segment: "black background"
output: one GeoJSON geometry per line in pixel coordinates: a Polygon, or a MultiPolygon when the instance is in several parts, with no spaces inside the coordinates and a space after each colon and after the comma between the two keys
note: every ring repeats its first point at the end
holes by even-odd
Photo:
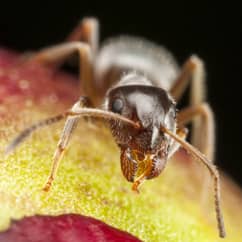
{"type": "Polygon", "coordinates": [[[207,70],[208,99],[216,115],[217,127],[217,162],[220,167],[236,179],[242,185],[242,137],[242,100],[241,85],[242,29],[242,19],[241,8],[231,1],[221,2],[207,1],[159,1],[159,5],[151,1],[135,2],[113,1],[109,3],[102,1],[98,5],[94,2],[76,1],[50,1],[46,4],[42,1],[34,1],[30,3],[22,1],[18,2],[10,1],[1,2],[0,9],[0,45],[19,50],[36,49],[62,41],[83,16],[97,16],[101,23],[101,40],[113,35],[126,34],[142,36],[165,46],[173,52],[181,65],[192,53],[198,54],[205,62],[207,70]]]}

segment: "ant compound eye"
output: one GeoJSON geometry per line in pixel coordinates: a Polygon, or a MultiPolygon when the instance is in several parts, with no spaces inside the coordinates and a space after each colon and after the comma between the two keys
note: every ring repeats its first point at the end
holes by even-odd
{"type": "Polygon", "coordinates": [[[123,100],[119,98],[115,99],[112,103],[112,107],[111,107],[113,112],[117,113],[121,113],[122,110],[124,106],[123,100]]]}

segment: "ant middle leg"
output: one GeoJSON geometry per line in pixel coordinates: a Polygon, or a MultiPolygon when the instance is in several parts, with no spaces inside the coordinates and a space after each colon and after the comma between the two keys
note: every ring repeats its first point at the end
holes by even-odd
{"type": "MultiPolygon", "coordinates": [[[[201,59],[194,55],[189,58],[185,63],[178,78],[173,86],[170,91],[175,100],[179,101],[188,85],[191,84],[190,97],[190,105],[193,106],[199,105],[206,101],[205,71],[204,65],[201,59]]],[[[200,150],[203,151],[204,149],[204,141],[201,141],[201,137],[203,133],[203,126],[202,119],[201,115],[194,115],[197,117],[193,117],[191,121],[192,122],[191,143],[200,150]]],[[[209,158],[213,160],[213,156],[215,147],[215,139],[214,134],[213,137],[213,142],[210,142],[211,145],[209,153],[209,158]]],[[[215,127],[213,118],[209,119],[211,120],[213,127],[213,134],[215,127]]]]}
{"type": "Polygon", "coordinates": [[[194,117],[199,117],[201,120],[199,136],[199,149],[209,160],[213,160],[214,156],[215,131],[214,118],[213,113],[210,107],[207,103],[202,103],[202,104],[191,106],[187,108],[181,110],[179,114],[178,115],[178,126],[183,126],[193,121],[194,117]]]}

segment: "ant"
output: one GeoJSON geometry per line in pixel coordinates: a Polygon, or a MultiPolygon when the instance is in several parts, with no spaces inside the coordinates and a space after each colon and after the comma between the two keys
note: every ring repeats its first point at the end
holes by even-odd
{"type": "Polygon", "coordinates": [[[34,131],[39,128],[66,119],[63,131],[53,157],[52,168],[43,190],[48,192],[56,175],[59,163],[80,117],[94,117],[109,121],[111,131],[121,151],[121,167],[123,174],[129,182],[133,183],[132,189],[138,191],[139,185],[147,179],[151,179],[157,177],[165,167],[167,162],[180,146],[205,165],[214,179],[214,185],[215,207],[219,233],[220,237],[225,237],[225,231],[220,202],[220,182],[218,170],[212,162],[214,154],[214,118],[209,104],[205,102],[205,72],[202,60],[193,54],[180,69],[172,54],[164,48],[143,39],[132,37],[121,37],[112,39],[100,48],[98,47],[99,39],[99,24],[96,18],[85,18],[74,30],[69,36],[66,43],[46,48],[31,56],[31,60],[46,64],[54,64],[59,65],[76,51],[79,55],[80,61],[80,88],[83,94],[70,110],[56,116],[40,121],[26,129],[16,137],[6,149],[6,153],[10,153],[34,131]],[[177,113],[176,105],[190,82],[191,90],[190,106],[177,113]],[[191,121],[193,125],[191,141],[192,145],[186,142],[187,130],[184,126],[191,121]]]}

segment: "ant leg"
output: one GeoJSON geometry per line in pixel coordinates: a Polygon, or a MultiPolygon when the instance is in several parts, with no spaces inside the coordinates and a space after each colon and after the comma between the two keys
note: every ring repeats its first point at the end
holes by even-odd
{"type": "MultiPolygon", "coordinates": [[[[170,91],[173,97],[178,101],[181,97],[187,87],[189,83],[191,83],[190,100],[190,105],[192,106],[199,105],[206,101],[206,95],[205,76],[205,72],[204,65],[201,59],[194,55],[189,58],[186,62],[182,68],[180,75],[173,86],[170,91]]],[[[202,128],[203,124],[202,123],[201,117],[197,117],[192,120],[191,143],[199,149],[202,150],[200,139],[202,132],[203,134],[202,128]]],[[[214,141],[211,148],[213,151],[210,153],[214,153],[214,141]]]]}
{"type": "Polygon", "coordinates": [[[80,74],[80,79],[81,91],[86,95],[91,97],[95,97],[95,91],[96,89],[93,80],[93,57],[92,52],[89,45],[85,43],[79,42],[71,42],[67,43],[61,44],[55,46],[46,48],[35,54],[31,57],[31,60],[39,62],[45,64],[55,64],[60,63],[70,56],[72,54],[76,52],[79,54],[80,60],[80,68],[79,66],[80,74]]]}
{"type": "Polygon", "coordinates": [[[30,56],[26,56],[28,61],[34,61],[39,62],[43,64],[50,64],[55,66],[59,66],[75,52],[79,53],[79,63],[80,81],[81,79],[80,86],[81,94],[88,96],[93,99],[93,103],[95,104],[99,101],[94,100],[97,95],[97,88],[94,81],[93,73],[94,67],[93,68],[95,56],[98,50],[99,34],[99,24],[97,19],[93,18],[85,18],[73,31],[67,38],[67,42],[62,44],[57,45],[52,47],[46,48],[30,56]],[[84,42],[80,42],[80,40],[84,42]]]}
{"type": "Polygon", "coordinates": [[[75,52],[78,52],[79,56],[79,67],[81,84],[81,92],[90,97],[95,97],[95,92],[96,88],[93,79],[93,65],[94,59],[98,49],[99,35],[99,24],[97,19],[93,18],[84,18],[81,22],[72,32],[66,39],[67,43],[60,44],[52,47],[46,48],[31,56],[30,59],[44,64],[61,65],[69,57],[75,52]]]}
{"type": "MultiPolygon", "coordinates": [[[[59,164],[61,160],[65,150],[70,140],[71,135],[76,127],[79,119],[81,117],[75,117],[69,116],[66,121],[63,129],[62,133],[52,160],[52,166],[51,171],[45,184],[43,188],[44,191],[49,191],[49,190],[56,175],[58,168],[59,164]]],[[[79,108],[87,106],[89,100],[85,97],[81,97],[73,106],[70,111],[74,113],[77,108],[79,109],[79,108]]]]}
{"type": "Polygon", "coordinates": [[[214,149],[215,135],[215,131],[214,118],[213,113],[210,107],[207,103],[203,103],[198,105],[189,107],[181,110],[179,114],[178,115],[178,126],[183,126],[192,121],[194,117],[199,116],[201,119],[201,129],[199,143],[199,150],[208,157],[209,160],[213,160],[214,156],[214,149]]]}
{"type": "Polygon", "coordinates": [[[191,103],[194,105],[206,98],[205,87],[205,73],[203,61],[198,57],[194,55],[193,55],[186,61],[181,70],[181,72],[175,83],[172,87],[170,91],[170,92],[177,102],[182,96],[189,83],[192,82],[192,88],[197,95],[193,93],[191,93],[191,103]]]}
{"type": "Polygon", "coordinates": [[[95,56],[98,50],[99,40],[99,23],[97,19],[92,17],[86,17],[88,18],[84,18],[74,29],[68,36],[66,39],[66,41],[71,42],[76,41],[80,41],[86,43],[88,43],[91,49],[94,56],[95,56]]]}

